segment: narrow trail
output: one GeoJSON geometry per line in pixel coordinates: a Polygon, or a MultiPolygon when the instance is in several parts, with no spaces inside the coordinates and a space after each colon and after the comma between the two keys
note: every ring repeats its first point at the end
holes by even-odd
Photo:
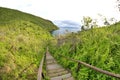
{"type": "Polygon", "coordinates": [[[74,79],[69,71],[65,69],[60,65],[59,65],[53,57],[48,51],[46,54],[46,67],[48,75],[50,78],[50,80],[74,80],[74,79]]]}

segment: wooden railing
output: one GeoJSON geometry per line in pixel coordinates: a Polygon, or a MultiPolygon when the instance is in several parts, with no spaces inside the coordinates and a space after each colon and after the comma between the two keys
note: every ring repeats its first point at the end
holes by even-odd
{"type": "MultiPolygon", "coordinates": [[[[83,65],[84,65],[84,66],[96,71],[107,75],[113,77],[120,79],[120,74],[117,74],[104,70],[101,69],[86,63],[79,60],[72,59],[67,57],[60,54],[57,54],[60,56],[68,60],[78,63],[78,66],[76,71],[78,72],[80,70],[80,66],[83,65]]],[[[44,61],[45,55],[44,55],[41,61],[38,72],[37,80],[42,80],[42,74],[43,76],[42,70],[44,61]]],[[[48,47],[46,52],[47,54],[48,52],[48,47]]]]}
{"type": "Polygon", "coordinates": [[[42,80],[42,76],[43,74],[42,70],[44,61],[45,56],[44,54],[40,64],[37,77],[37,80],[42,80]]]}
{"type": "Polygon", "coordinates": [[[42,80],[43,77],[44,79],[43,70],[42,72],[43,68],[43,64],[45,61],[44,62],[46,55],[47,52],[48,54],[48,48],[47,46],[46,52],[43,56],[42,60],[41,60],[38,72],[37,79],[38,80],[42,80]]]}
{"type": "Polygon", "coordinates": [[[66,59],[74,62],[78,63],[78,66],[77,71],[79,71],[81,65],[83,65],[96,71],[107,75],[110,76],[120,79],[120,74],[117,74],[106,71],[91,65],[86,63],[79,60],[72,59],[67,57],[60,54],[57,55],[61,56],[66,59]]]}

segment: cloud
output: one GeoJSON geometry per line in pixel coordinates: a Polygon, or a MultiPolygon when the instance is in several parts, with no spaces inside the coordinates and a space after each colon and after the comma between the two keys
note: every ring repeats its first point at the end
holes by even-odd
{"type": "Polygon", "coordinates": [[[80,22],[83,16],[89,16],[95,18],[98,13],[99,13],[105,16],[110,17],[114,17],[119,19],[120,15],[120,13],[118,13],[116,8],[115,5],[115,0],[0,0],[0,6],[16,9],[29,13],[39,16],[44,18],[49,19],[53,21],[56,20],[70,20],[78,22],[80,22]]]}
{"type": "Polygon", "coordinates": [[[31,0],[0,0],[0,6],[5,7],[16,9],[20,10],[25,8],[28,7],[32,6],[31,0]]]}
{"type": "Polygon", "coordinates": [[[80,27],[80,23],[77,23],[73,21],[67,20],[62,21],[58,20],[53,22],[57,25],[57,26],[61,28],[62,27],[77,28],[80,27]]]}

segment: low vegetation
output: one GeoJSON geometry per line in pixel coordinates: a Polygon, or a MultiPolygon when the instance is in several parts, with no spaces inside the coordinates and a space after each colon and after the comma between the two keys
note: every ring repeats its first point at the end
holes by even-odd
{"type": "Polygon", "coordinates": [[[76,72],[76,70],[78,66],[79,65],[75,62],[70,61],[58,55],[59,54],[61,54],[69,58],[71,58],[82,61],[97,67],[102,69],[105,70],[118,74],[120,74],[119,69],[120,71],[120,23],[116,23],[116,24],[109,26],[100,28],[96,28],[84,31],[82,31],[78,33],[73,33],[66,36],[61,37],[56,45],[52,45],[55,47],[50,47],[51,52],[61,65],[62,64],[65,68],[69,68],[72,72],[76,80],[119,80],[117,79],[100,73],[85,67],[86,66],[81,66],[80,69],[80,71],[76,72]]]}
{"type": "Polygon", "coordinates": [[[52,25],[52,22],[48,20],[42,18],[29,14],[16,10],[4,8],[0,7],[0,24],[5,24],[12,23],[14,20],[17,21],[21,20],[28,21],[31,23],[35,24],[47,30],[52,31],[58,29],[53,23],[52,25]]]}

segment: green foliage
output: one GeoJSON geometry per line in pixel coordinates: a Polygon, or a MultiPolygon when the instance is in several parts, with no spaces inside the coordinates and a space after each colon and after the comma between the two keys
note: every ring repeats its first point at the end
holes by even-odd
{"type": "Polygon", "coordinates": [[[23,13],[19,11],[4,8],[0,8],[0,80],[36,80],[37,76],[38,69],[39,65],[47,44],[48,44],[48,41],[50,41],[53,39],[49,31],[56,29],[56,26],[49,21],[29,14],[23,13]]]}
{"type": "Polygon", "coordinates": [[[116,24],[110,26],[99,28],[95,28],[90,30],[84,31],[82,31],[76,34],[77,33],[73,34],[73,33],[69,35],[64,38],[61,39],[63,42],[59,48],[59,46],[57,47],[54,45],[53,47],[55,48],[50,47],[51,52],[61,65],[62,64],[65,68],[69,68],[72,72],[76,80],[118,80],[118,79],[111,77],[101,73],[95,71],[85,67],[86,66],[81,66],[80,70],[77,74],[76,70],[77,68],[77,64],[76,62],[72,62],[62,57],[58,56],[58,54],[61,54],[67,57],[72,58],[78,60],[80,60],[97,67],[102,69],[105,70],[118,74],[120,74],[120,39],[120,23],[116,23],[116,24]]]}
{"type": "Polygon", "coordinates": [[[89,25],[92,21],[93,20],[89,17],[83,17],[84,24],[85,26],[89,26],[89,25]]]}
{"type": "Polygon", "coordinates": [[[91,27],[90,23],[92,22],[92,18],[88,16],[87,17],[83,17],[82,23],[83,22],[82,30],[84,30],[86,27],[86,29],[90,29],[91,27]]]}

